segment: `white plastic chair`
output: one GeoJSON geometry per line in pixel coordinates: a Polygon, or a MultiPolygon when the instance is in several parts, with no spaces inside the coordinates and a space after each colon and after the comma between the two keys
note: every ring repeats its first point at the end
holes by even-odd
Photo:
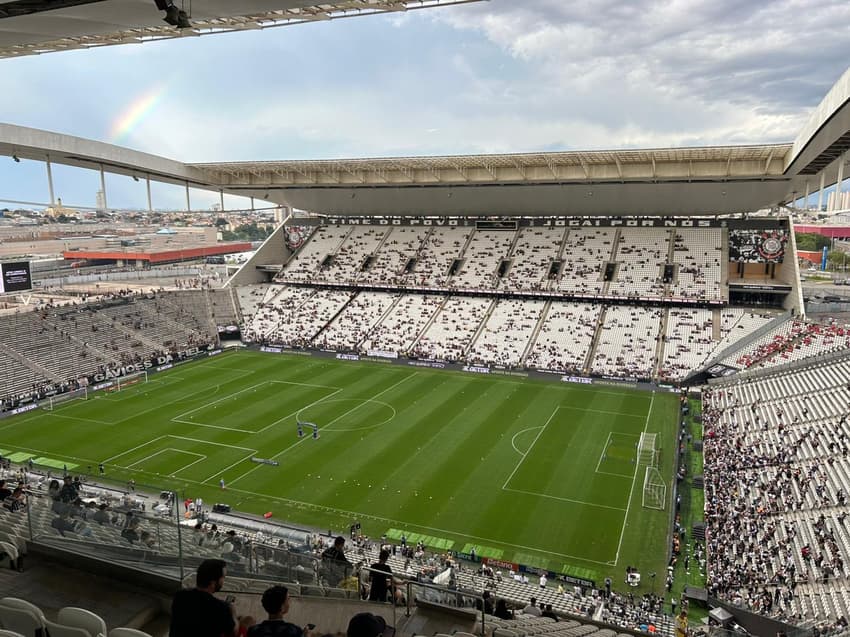
{"type": "Polygon", "coordinates": [[[30,611],[26,609],[0,605],[0,623],[5,629],[21,635],[24,637],[35,637],[40,634],[44,634],[45,625],[43,621],[30,611]]]}
{"type": "Polygon", "coordinates": [[[50,637],[91,637],[85,629],[56,623],[46,620],[45,623],[48,633],[50,637]]]}
{"type": "Polygon", "coordinates": [[[125,627],[113,628],[109,633],[109,637],[153,637],[145,632],[138,630],[130,628],[125,627]]]}
{"type": "Polygon", "coordinates": [[[59,610],[57,618],[57,623],[82,629],[89,633],[90,637],[106,637],[108,631],[104,620],[96,614],[86,609],[75,607],[65,607],[59,610]]]}
{"type": "Polygon", "coordinates": [[[9,567],[15,568],[18,558],[18,551],[17,547],[9,543],[4,541],[0,541],[0,553],[5,554],[5,558],[9,560],[9,567]]]}
{"type": "Polygon", "coordinates": [[[34,604],[24,599],[12,597],[4,597],[0,599],[0,606],[3,606],[27,610],[43,622],[44,620],[44,615],[41,609],[34,604]]]}

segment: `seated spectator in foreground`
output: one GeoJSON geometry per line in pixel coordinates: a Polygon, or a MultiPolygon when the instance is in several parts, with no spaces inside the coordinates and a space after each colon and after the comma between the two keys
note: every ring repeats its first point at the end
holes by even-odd
{"type": "Polygon", "coordinates": [[[536,605],[536,597],[531,597],[528,605],[523,608],[522,612],[526,615],[541,616],[542,612],[540,608],[536,605]]]}
{"type": "Polygon", "coordinates": [[[268,614],[268,619],[248,629],[247,637],[302,637],[310,631],[288,622],[284,618],[290,607],[290,600],[287,587],[276,585],[267,589],[263,594],[261,602],[264,609],[268,614]]]}
{"type": "Polygon", "coordinates": [[[385,620],[380,616],[371,613],[363,612],[353,616],[350,621],[347,630],[346,637],[393,637],[395,633],[395,629],[387,625],[385,620]]]}
{"type": "Polygon", "coordinates": [[[226,561],[217,559],[206,559],[199,565],[196,575],[196,588],[179,590],[174,596],[172,604],[169,637],[231,637],[235,636],[236,622],[232,604],[214,597],[214,594],[222,589],[226,574],[226,561]]]}
{"type": "Polygon", "coordinates": [[[21,511],[26,507],[26,495],[25,495],[22,487],[18,486],[14,490],[6,502],[4,502],[3,506],[12,512],[21,511]]]}
{"type": "Polygon", "coordinates": [[[501,619],[509,620],[514,619],[514,614],[512,610],[508,608],[507,604],[505,599],[501,598],[497,601],[495,609],[494,616],[501,619]]]}
{"type": "Polygon", "coordinates": [[[558,617],[555,613],[552,605],[548,603],[543,611],[541,616],[553,619],[557,622],[558,621],[558,617]]]}
{"type": "Polygon", "coordinates": [[[13,493],[8,487],[5,480],[0,480],[0,502],[4,501],[7,498],[13,493]]]}

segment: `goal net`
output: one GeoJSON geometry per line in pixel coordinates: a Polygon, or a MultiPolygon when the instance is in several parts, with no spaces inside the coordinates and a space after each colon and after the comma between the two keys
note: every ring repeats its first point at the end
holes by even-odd
{"type": "Polygon", "coordinates": [[[667,489],[667,485],[658,469],[652,466],[646,467],[643,489],[643,495],[642,506],[645,508],[661,510],[665,509],[667,489]]]}
{"type": "Polygon", "coordinates": [[[86,387],[62,394],[51,396],[45,401],[41,403],[42,408],[48,411],[51,411],[60,404],[74,400],[88,400],[88,391],[86,387]]]}
{"type": "Polygon", "coordinates": [[[121,391],[128,388],[133,385],[141,383],[148,383],[148,371],[140,371],[117,378],[116,387],[115,385],[116,391],[121,391]]]}
{"type": "Polygon", "coordinates": [[[651,433],[643,432],[640,436],[637,451],[637,461],[639,465],[647,465],[651,467],[656,466],[657,457],[656,440],[657,433],[651,433]]]}

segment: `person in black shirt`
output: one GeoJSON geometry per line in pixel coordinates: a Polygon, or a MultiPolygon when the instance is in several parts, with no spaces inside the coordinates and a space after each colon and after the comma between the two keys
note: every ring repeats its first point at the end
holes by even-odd
{"type": "Polygon", "coordinates": [[[307,631],[296,625],[285,621],[284,617],[290,608],[290,601],[287,588],[283,586],[277,585],[269,588],[263,594],[261,602],[268,615],[268,619],[249,628],[247,633],[248,637],[303,637],[307,631]]]}
{"type": "Polygon", "coordinates": [[[338,586],[341,581],[350,574],[352,565],[345,556],[343,548],[345,541],[344,537],[338,536],[335,540],[333,546],[325,550],[322,554],[325,578],[330,586],[334,587],[338,586]]]}
{"type": "Polygon", "coordinates": [[[390,583],[392,582],[392,568],[386,563],[390,554],[386,549],[382,549],[379,554],[379,561],[371,565],[370,577],[371,581],[369,596],[369,601],[386,602],[390,583]]]}
{"type": "Polygon", "coordinates": [[[179,590],[173,597],[169,637],[234,637],[236,622],[231,604],[214,597],[213,593],[220,591],[223,586],[226,573],[226,564],[224,560],[216,559],[203,560],[198,568],[196,576],[196,588],[179,590]]]}

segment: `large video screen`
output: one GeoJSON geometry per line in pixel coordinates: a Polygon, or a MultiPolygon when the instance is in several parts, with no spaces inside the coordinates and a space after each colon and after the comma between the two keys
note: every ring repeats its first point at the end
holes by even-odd
{"type": "Polygon", "coordinates": [[[789,237],[787,229],[758,230],[744,229],[729,229],[729,260],[733,262],[761,263],[768,262],[779,263],[783,262],[786,245],[789,237]]]}
{"type": "Polygon", "coordinates": [[[8,262],[4,263],[0,263],[0,293],[10,293],[26,291],[32,289],[32,282],[29,262],[8,262]]]}

